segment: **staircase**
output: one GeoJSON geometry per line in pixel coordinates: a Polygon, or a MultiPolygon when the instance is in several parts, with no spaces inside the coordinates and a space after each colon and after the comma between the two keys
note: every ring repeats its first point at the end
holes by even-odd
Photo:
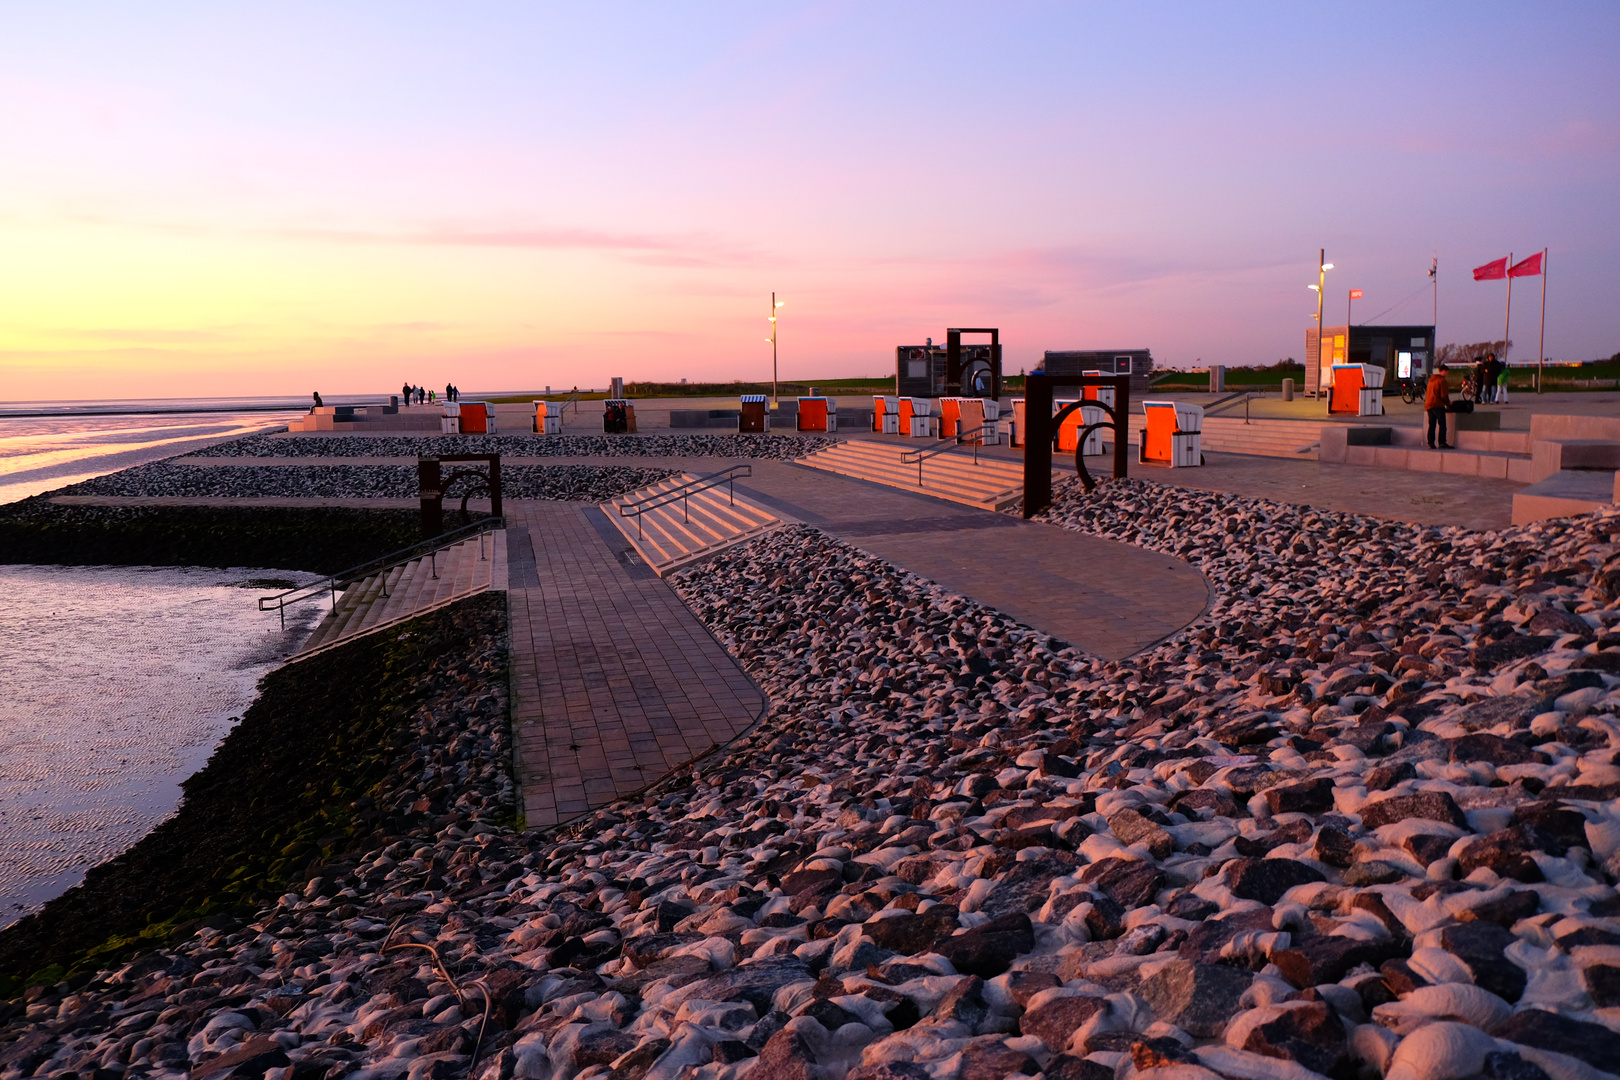
{"type": "Polygon", "coordinates": [[[504,531],[492,531],[449,546],[351,584],[338,598],[332,611],[317,626],[293,660],[298,660],[363,634],[385,628],[487,589],[505,576],[506,545],[504,531]]]}
{"type": "Polygon", "coordinates": [[[1023,497],[1023,463],[981,455],[975,464],[970,446],[928,458],[919,465],[902,463],[902,455],[909,451],[929,448],[929,444],[913,439],[914,445],[901,445],[858,438],[796,460],[798,465],[909,490],[990,511],[1000,510],[1023,497]]]}
{"type": "Polygon", "coordinates": [[[769,531],[783,523],[779,517],[739,496],[734,497],[726,485],[707,488],[630,516],[623,515],[620,508],[674,492],[698,479],[691,474],[682,474],[600,505],[602,510],[610,518],[647,565],[661,577],[734,544],[769,531]]]}
{"type": "MultiPolygon", "coordinates": [[[[1316,460],[1321,431],[1324,422],[1285,420],[1251,420],[1247,425],[1241,417],[1207,416],[1202,421],[1202,450],[1207,451],[1287,458],[1297,460],[1316,460]]],[[[1133,444],[1140,445],[1140,436],[1146,417],[1136,414],[1130,416],[1130,430],[1133,444]]]]}

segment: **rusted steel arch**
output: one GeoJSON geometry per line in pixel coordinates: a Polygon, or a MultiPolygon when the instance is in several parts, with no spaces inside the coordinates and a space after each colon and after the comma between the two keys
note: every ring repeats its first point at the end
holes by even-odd
{"type": "Polygon", "coordinates": [[[1121,479],[1127,475],[1128,420],[1130,405],[1130,375],[1092,376],[1056,376],[1044,374],[1032,374],[1026,377],[1025,418],[1026,425],[1023,516],[1029,519],[1050,506],[1052,495],[1051,469],[1053,445],[1063,417],[1084,404],[1104,408],[1111,419],[1107,425],[1087,425],[1077,448],[1077,470],[1088,491],[1094,483],[1084,465],[1082,449],[1085,435],[1101,427],[1112,427],[1114,435],[1114,476],[1121,479]],[[1115,402],[1110,408],[1099,401],[1082,401],[1066,407],[1058,418],[1053,415],[1054,393],[1060,387],[1081,387],[1083,399],[1085,387],[1113,387],[1115,402]]]}
{"type": "Polygon", "coordinates": [[[468,524],[472,521],[468,509],[468,501],[475,495],[491,495],[490,476],[486,471],[475,469],[463,469],[452,472],[442,479],[441,502],[444,497],[454,498],[451,488],[458,480],[470,478],[473,482],[467,485],[461,496],[460,513],[462,524],[468,524]]]}
{"type": "Polygon", "coordinates": [[[1082,400],[1065,405],[1052,419],[1053,429],[1051,437],[1052,449],[1057,451],[1063,423],[1072,413],[1083,407],[1099,408],[1107,414],[1107,421],[1085,425],[1079,429],[1075,453],[1076,471],[1085,491],[1089,494],[1096,485],[1084,462],[1084,449],[1087,438],[1093,432],[1101,429],[1119,427],[1114,408],[1098,400],[1082,400]]]}

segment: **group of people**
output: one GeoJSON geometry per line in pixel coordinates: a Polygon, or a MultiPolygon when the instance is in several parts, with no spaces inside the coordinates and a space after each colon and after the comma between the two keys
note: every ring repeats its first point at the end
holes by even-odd
{"type": "Polygon", "coordinates": [[[1474,358],[1474,377],[1478,393],[1477,400],[1482,403],[1508,403],[1508,368],[1505,363],[1497,359],[1494,353],[1488,353],[1484,356],[1474,358]]]}
{"type": "Polygon", "coordinates": [[[447,383],[442,398],[436,398],[435,391],[406,383],[402,390],[402,400],[405,405],[437,404],[441,401],[446,402],[454,402],[459,401],[459,388],[447,383]]]}

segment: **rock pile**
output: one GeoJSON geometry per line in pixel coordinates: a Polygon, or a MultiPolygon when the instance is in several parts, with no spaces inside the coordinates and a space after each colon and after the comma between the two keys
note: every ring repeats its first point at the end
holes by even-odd
{"type": "Polygon", "coordinates": [[[1100,662],[807,528],[780,529],[670,580],[771,696],[769,719],[719,757],[548,839],[489,832],[395,847],[340,882],[290,893],[249,927],[210,933],[86,985],[37,992],[1,1061],[0,1079],[122,1069],[126,1075],[448,1077],[470,1072],[490,1080],[986,1080],[1040,1073],[1049,1080],[1301,1080],[1382,1075],[1398,1080],[1595,1080],[1620,1071],[1619,722],[1620,512],[1478,535],[1130,482],[1060,492],[1053,521],[1182,555],[1209,575],[1218,597],[1207,617],[1166,643],[1124,662],[1100,662]]]}
{"type": "MultiPolygon", "coordinates": [[[[55,490],[52,495],[151,496],[202,498],[415,498],[420,491],[416,468],[402,465],[357,464],[336,466],[190,466],[157,461],[55,490]]],[[[501,473],[503,496],[509,498],[603,502],[675,475],[672,469],[567,464],[551,466],[503,466],[501,473]]],[[[452,488],[453,496],[464,488],[452,488]]]]}
{"type": "Polygon", "coordinates": [[[362,438],[254,435],[204,448],[189,456],[226,457],[414,457],[420,454],[471,454],[494,453],[517,457],[638,457],[651,456],[791,460],[838,444],[836,436],[787,434],[773,435],[722,433],[716,434],[600,435],[473,435],[438,437],[370,436],[362,438]]]}

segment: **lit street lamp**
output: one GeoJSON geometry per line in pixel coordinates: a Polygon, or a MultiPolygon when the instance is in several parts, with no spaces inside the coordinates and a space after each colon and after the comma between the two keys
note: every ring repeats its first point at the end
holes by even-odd
{"type": "Polygon", "coordinates": [[[1322,324],[1323,314],[1323,298],[1325,290],[1325,271],[1332,269],[1334,265],[1325,261],[1325,249],[1320,249],[1319,254],[1319,279],[1318,283],[1306,286],[1317,293],[1317,299],[1316,324],[1318,332],[1318,346],[1317,369],[1318,373],[1317,388],[1318,397],[1321,393],[1321,370],[1322,366],[1321,353],[1323,342],[1322,324]]]}
{"type": "Polygon", "coordinates": [[[771,306],[769,318],[772,325],[771,336],[765,340],[772,344],[773,358],[773,374],[772,405],[773,409],[779,407],[777,363],[777,310],[786,302],[778,301],[773,290],[771,298],[771,306]]]}

